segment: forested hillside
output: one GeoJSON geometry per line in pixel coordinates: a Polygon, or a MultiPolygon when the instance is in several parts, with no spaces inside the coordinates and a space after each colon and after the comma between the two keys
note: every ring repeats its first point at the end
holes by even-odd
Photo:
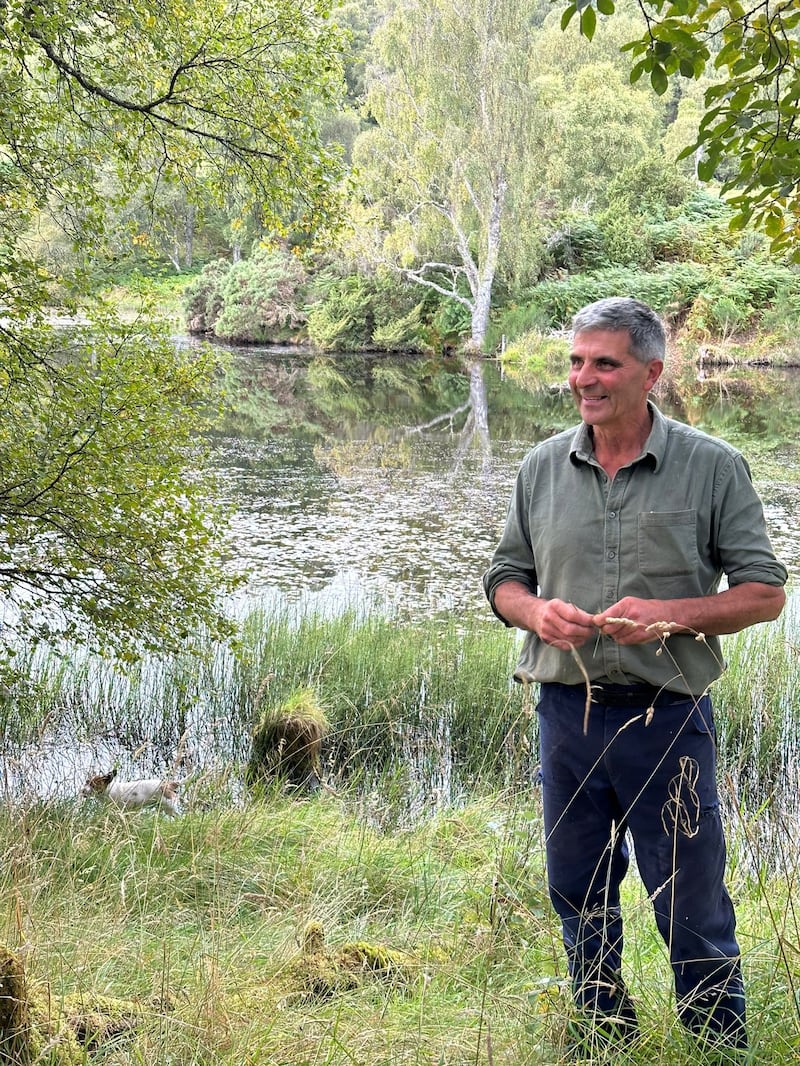
{"type": "MultiPolygon", "coordinates": [[[[327,135],[344,146],[352,169],[344,223],[333,244],[298,262],[292,237],[279,248],[262,232],[243,263],[230,248],[190,286],[187,310],[189,328],[243,341],[303,339],[322,349],[435,350],[464,343],[488,352],[521,338],[527,349],[548,330],[563,328],[578,305],[604,294],[632,293],[652,302],[697,350],[720,350],[720,358],[797,359],[792,327],[800,298],[792,241],[792,180],[770,190],[763,172],[756,181],[739,142],[723,144],[717,127],[727,68],[744,42],[730,31],[711,36],[696,21],[695,51],[687,58],[687,32],[666,19],[645,29],[661,39],[634,64],[641,47],[630,48],[646,27],[639,7],[629,3],[606,19],[591,5],[579,5],[582,36],[559,8],[539,0],[484,1],[418,0],[402,4],[357,0],[336,13],[352,30],[345,108],[326,120],[327,135]]],[[[749,129],[762,156],[771,121],[781,130],[779,109],[768,110],[738,67],[739,137],[749,129]]],[[[773,136],[774,175],[790,166],[791,146],[773,136]]],[[[744,65],[768,87],[774,64],[755,71],[750,60],[744,65]]],[[[784,55],[783,82],[792,64],[784,55]]]]}

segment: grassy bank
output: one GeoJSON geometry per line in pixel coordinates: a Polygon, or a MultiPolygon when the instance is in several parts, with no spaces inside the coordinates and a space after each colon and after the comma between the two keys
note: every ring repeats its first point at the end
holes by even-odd
{"type": "MultiPolygon", "coordinates": [[[[77,1000],[89,1006],[110,995],[130,1005],[133,1031],[96,1047],[91,1061],[173,1066],[386,1064],[546,1066],[566,1061],[566,1028],[570,1010],[558,932],[546,895],[539,793],[532,781],[536,722],[525,694],[507,683],[515,636],[483,621],[431,622],[416,627],[377,618],[291,619],[251,615],[240,647],[186,662],[150,663],[126,677],[94,663],[30,658],[30,685],[3,706],[6,784],[20,768],[24,746],[62,743],[60,766],[91,737],[119,753],[124,768],[159,771],[179,749],[194,758],[184,791],[186,813],[172,822],[147,812],[131,815],[74,799],[77,781],[48,801],[32,795],[30,775],[0,809],[0,939],[24,964],[32,992],[54,1018],[77,1000]],[[275,790],[256,803],[239,788],[253,720],[268,700],[280,701],[302,686],[314,690],[332,725],[325,752],[326,791],[314,798],[292,798],[275,790]]],[[[729,883],[737,908],[750,1002],[753,1063],[784,1064],[800,1053],[800,936],[796,803],[798,654],[796,619],[791,611],[782,621],[726,641],[729,670],[717,687],[722,797],[730,830],[729,883]]],[[[705,1061],[674,1020],[670,973],[645,894],[633,874],[625,885],[626,973],[641,1014],[645,1040],[616,1061],[648,1066],[705,1061]]],[[[63,1050],[53,1036],[35,1061],[64,1065],[63,1050]]]]}
{"type": "MultiPolygon", "coordinates": [[[[142,1006],[136,1025],[123,1041],[102,1046],[93,1062],[161,1064],[331,1064],[554,1064],[566,1061],[565,1029],[570,1010],[558,935],[546,898],[538,795],[487,794],[402,831],[386,833],[371,825],[356,797],[326,795],[300,802],[277,795],[244,809],[194,812],[168,823],[148,813],[128,817],[108,810],[45,805],[0,813],[0,896],[4,901],[0,939],[22,955],[32,985],[46,986],[51,1013],[70,995],[89,1005],[99,996],[121,997],[142,1006]],[[325,942],[302,944],[309,923],[321,923],[325,942]]],[[[765,882],[735,867],[731,886],[737,905],[751,1009],[754,1063],[784,1063],[800,1050],[800,1029],[795,1001],[800,975],[796,863],[765,882]]],[[[642,1045],[615,1060],[650,1066],[705,1061],[674,1021],[668,968],[641,888],[632,876],[626,888],[627,974],[646,1031],[642,1045]]]]}

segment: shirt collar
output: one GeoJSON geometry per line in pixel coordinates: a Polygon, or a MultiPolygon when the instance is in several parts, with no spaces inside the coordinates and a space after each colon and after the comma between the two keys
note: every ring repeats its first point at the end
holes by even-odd
{"type": "MultiPolygon", "coordinates": [[[[652,457],[654,469],[658,470],[663,460],[666,450],[669,427],[668,419],[663,415],[653,401],[648,398],[647,405],[652,417],[652,425],[651,430],[640,455],[636,461],[648,456],[652,457]]],[[[590,461],[594,453],[593,443],[588,424],[581,423],[577,428],[573,438],[570,450],[570,457],[573,462],[578,461],[586,462],[590,461]]]]}

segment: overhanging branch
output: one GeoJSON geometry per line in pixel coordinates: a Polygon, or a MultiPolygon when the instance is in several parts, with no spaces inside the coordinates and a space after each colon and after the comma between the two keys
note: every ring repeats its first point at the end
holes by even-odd
{"type": "Polygon", "coordinates": [[[240,138],[230,137],[178,121],[163,112],[163,107],[170,104],[199,111],[199,106],[182,98],[177,90],[179,78],[201,66],[212,67],[226,61],[199,60],[204,51],[200,47],[190,59],[178,65],[171,74],[168,89],[162,95],[151,100],[137,102],[112,92],[92,78],[70,61],[34,26],[27,26],[27,34],[42,50],[58,71],[65,77],[74,81],[88,94],[124,111],[140,115],[154,123],[158,123],[202,141],[211,141],[241,156],[278,161],[282,157],[280,153],[250,144],[240,138]]]}

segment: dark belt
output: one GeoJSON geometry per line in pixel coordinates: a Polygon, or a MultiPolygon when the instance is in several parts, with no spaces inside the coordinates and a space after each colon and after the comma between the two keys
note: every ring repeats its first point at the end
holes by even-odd
{"type": "MultiPolygon", "coordinates": [[[[698,701],[698,697],[646,684],[637,684],[627,685],[602,682],[591,682],[591,697],[593,703],[624,707],[639,707],[660,706],[689,701],[698,701]]],[[[585,684],[566,686],[585,696],[586,688],[585,684]]]]}

